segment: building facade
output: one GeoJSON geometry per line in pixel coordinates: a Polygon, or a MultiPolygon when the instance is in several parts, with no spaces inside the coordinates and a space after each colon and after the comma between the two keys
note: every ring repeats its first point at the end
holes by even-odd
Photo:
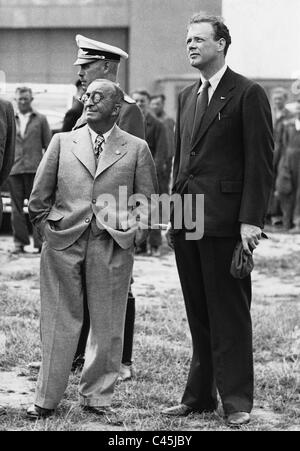
{"type": "Polygon", "coordinates": [[[127,51],[130,55],[128,62],[122,64],[120,70],[120,82],[127,91],[137,88],[145,88],[151,91],[155,88],[157,80],[172,74],[180,75],[191,71],[185,55],[185,42],[186,24],[191,14],[200,10],[212,13],[221,14],[221,0],[46,0],[0,0],[0,70],[6,72],[6,82],[62,83],[71,83],[75,81],[77,69],[73,65],[77,51],[75,37],[77,33],[118,46],[127,51]]]}

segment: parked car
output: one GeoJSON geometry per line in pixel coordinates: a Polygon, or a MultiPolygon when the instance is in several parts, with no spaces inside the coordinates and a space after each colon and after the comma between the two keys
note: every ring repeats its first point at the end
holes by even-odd
{"type": "MultiPolygon", "coordinates": [[[[2,84],[0,88],[0,96],[5,99],[11,101],[15,109],[17,107],[14,99],[15,93],[17,87],[26,86],[32,89],[34,99],[32,105],[36,110],[47,117],[48,122],[53,134],[61,130],[65,113],[71,107],[76,90],[75,86],[71,84],[35,84],[23,82],[24,83],[10,83],[2,84]]],[[[3,224],[2,228],[6,230],[10,228],[11,201],[7,182],[1,188],[1,194],[3,205],[3,224]]],[[[27,201],[24,202],[24,212],[28,214],[27,201]]]]}

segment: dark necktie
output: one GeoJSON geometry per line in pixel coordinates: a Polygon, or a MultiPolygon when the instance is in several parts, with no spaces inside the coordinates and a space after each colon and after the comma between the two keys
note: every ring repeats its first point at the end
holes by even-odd
{"type": "Polygon", "coordinates": [[[202,84],[200,92],[198,93],[196,106],[195,113],[193,128],[192,137],[193,141],[200,129],[201,124],[208,105],[208,90],[210,86],[210,82],[207,80],[202,84]]]}
{"type": "Polygon", "coordinates": [[[94,154],[97,161],[98,161],[100,155],[103,150],[102,146],[105,140],[103,136],[104,135],[97,135],[96,140],[95,138],[94,150],[94,154]]]}

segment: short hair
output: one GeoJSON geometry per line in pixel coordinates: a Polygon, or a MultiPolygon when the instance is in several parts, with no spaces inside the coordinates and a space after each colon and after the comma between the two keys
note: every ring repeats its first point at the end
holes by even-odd
{"type": "Polygon", "coordinates": [[[137,89],[139,90],[134,90],[131,94],[132,97],[135,94],[137,94],[147,97],[149,101],[151,100],[151,96],[147,90],[143,89],[137,89]]]}
{"type": "Polygon", "coordinates": [[[33,93],[31,88],[24,86],[20,87],[17,87],[16,92],[15,90],[15,95],[26,93],[29,93],[31,97],[33,97],[33,93]]]}
{"type": "Polygon", "coordinates": [[[216,42],[222,38],[227,42],[224,49],[224,55],[226,56],[229,47],[232,41],[228,27],[224,24],[224,19],[220,16],[209,15],[201,13],[197,13],[192,16],[190,20],[189,25],[201,23],[209,23],[213,26],[215,37],[216,42]]]}
{"type": "Polygon", "coordinates": [[[271,91],[271,96],[273,97],[275,95],[282,95],[287,101],[288,97],[288,91],[284,88],[280,86],[279,86],[275,88],[271,91]]]}

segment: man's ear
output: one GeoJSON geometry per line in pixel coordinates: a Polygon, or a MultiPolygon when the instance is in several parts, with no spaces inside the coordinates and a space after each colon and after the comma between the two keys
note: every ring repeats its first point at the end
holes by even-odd
{"type": "Polygon", "coordinates": [[[103,70],[104,73],[106,74],[110,72],[110,65],[109,61],[104,61],[103,70]]]}
{"type": "Polygon", "coordinates": [[[119,116],[121,107],[123,105],[119,104],[116,104],[113,110],[112,115],[114,117],[115,117],[119,116]]]}
{"type": "Polygon", "coordinates": [[[220,38],[218,42],[218,51],[220,51],[220,52],[225,50],[226,44],[226,40],[224,38],[220,38]]]}

